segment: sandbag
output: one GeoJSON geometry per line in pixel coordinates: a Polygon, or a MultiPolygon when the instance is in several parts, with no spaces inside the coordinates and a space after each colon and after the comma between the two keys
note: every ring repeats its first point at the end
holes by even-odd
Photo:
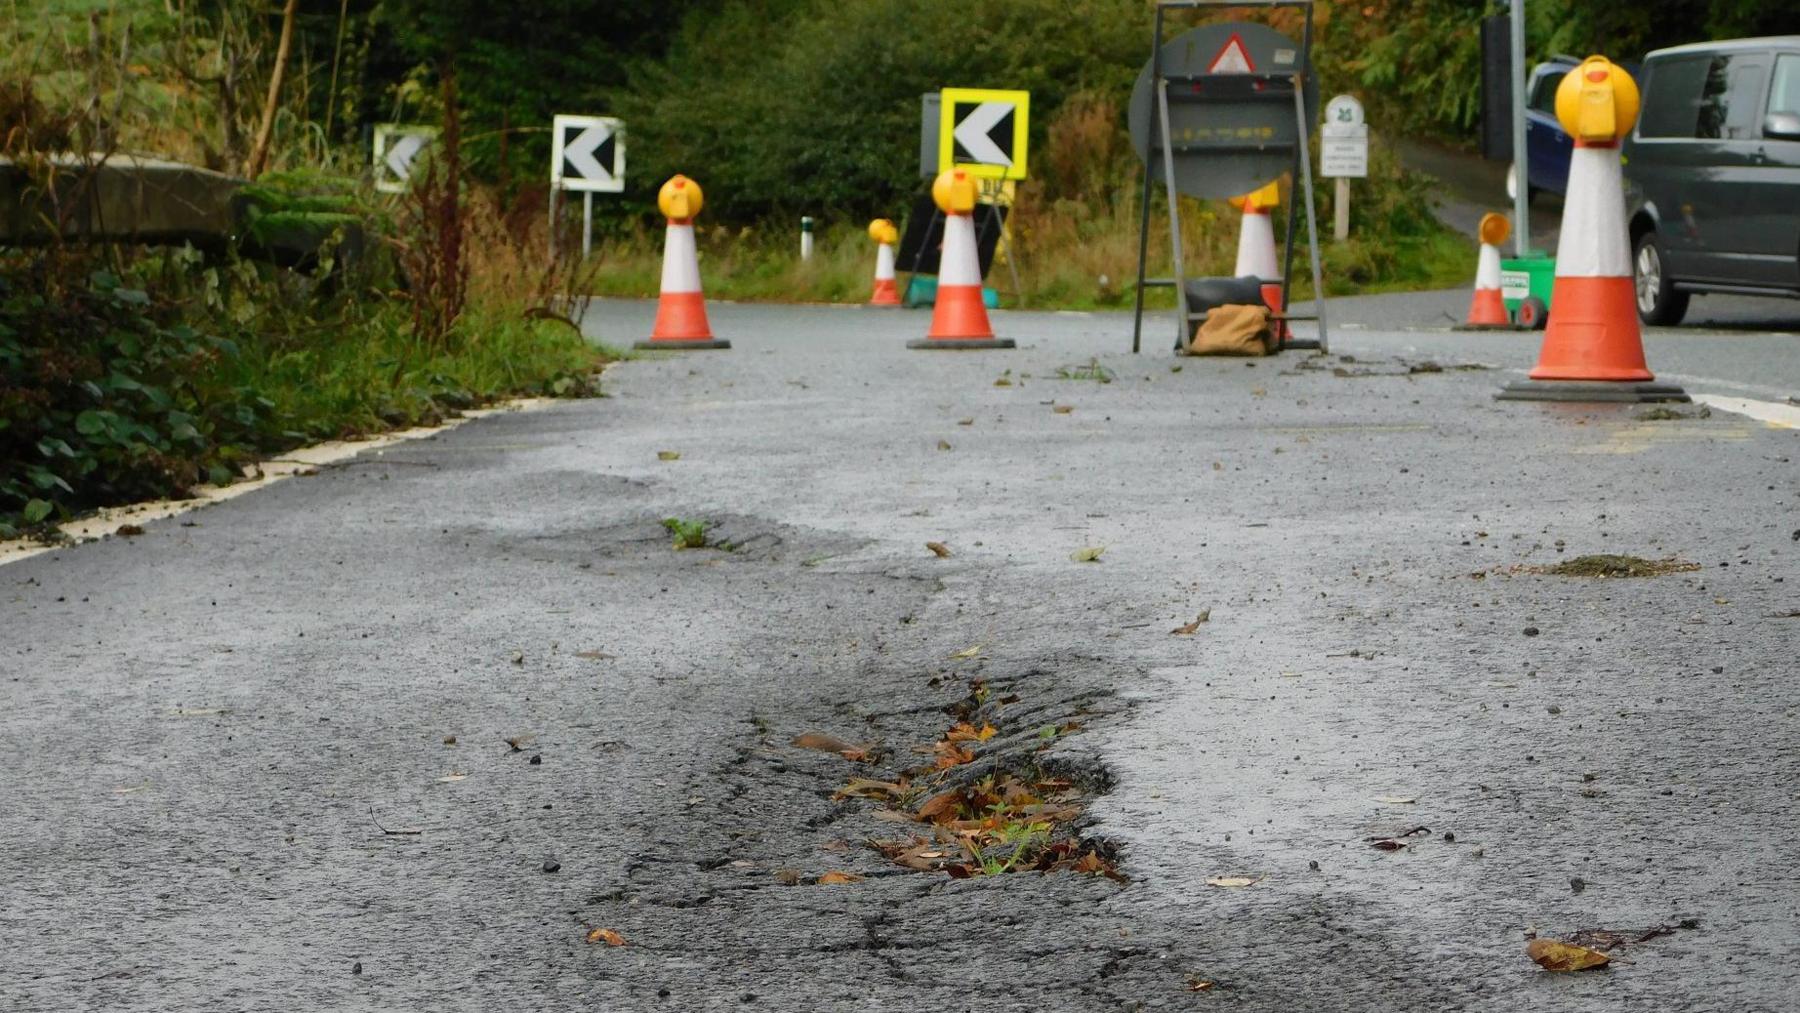
{"type": "Polygon", "coordinates": [[[1263,305],[1232,304],[1211,308],[1187,345],[1179,350],[1181,354],[1196,356],[1209,355],[1232,356],[1266,356],[1276,351],[1276,343],[1269,323],[1270,311],[1263,305]]]}

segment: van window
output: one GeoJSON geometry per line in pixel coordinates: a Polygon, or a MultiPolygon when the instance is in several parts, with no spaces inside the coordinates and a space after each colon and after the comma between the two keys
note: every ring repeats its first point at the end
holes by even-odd
{"type": "Polygon", "coordinates": [[[1768,113],[1784,112],[1800,114],[1800,54],[1782,54],[1777,59],[1768,105],[1768,113]]]}
{"type": "Polygon", "coordinates": [[[1749,139],[1758,135],[1758,109],[1766,68],[1762,54],[1714,56],[1709,67],[1700,101],[1695,137],[1707,139],[1749,139]]]}
{"type": "Polygon", "coordinates": [[[1711,59],[1705,55],[1655,60],[1648,64],[1638,133],[1640,137],[1657,138],[1694,138],[1700,97],[1707,80],[1711,59]]]}

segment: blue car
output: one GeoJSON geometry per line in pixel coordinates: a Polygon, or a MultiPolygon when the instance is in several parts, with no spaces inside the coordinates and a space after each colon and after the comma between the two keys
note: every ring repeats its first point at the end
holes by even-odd
{"type": "MultiPolygon", "coordinates": [[[[1528,201],[1545,190],[1562,196],[1566,189],[1573,141],[1557,120],[1554,108],[1556,91],[1566,73],[1580,62],[1568,56],[1555,56],[1533,68],[1527,84],[1526,135],[1529,186],[1528,201]]],[[[1516,192],[1516,166],[1508,169],[1507,190],[1510,197],[1516,192]]]]}

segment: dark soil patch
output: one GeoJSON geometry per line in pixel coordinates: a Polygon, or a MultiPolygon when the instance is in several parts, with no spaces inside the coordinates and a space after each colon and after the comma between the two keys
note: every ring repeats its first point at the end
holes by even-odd
{"type": "Polygon", "coordinates": [[[1536,572],[1559,576],[1608,578],[1651,577],[1681,572],[1692,572],[1700,569],[1699,565],[1671,557],[1659,560],[1649,560],[1633,556],[1610,554],[1595,554],[1576,557],[1550,567],[1537,568],[1536,572]]]}

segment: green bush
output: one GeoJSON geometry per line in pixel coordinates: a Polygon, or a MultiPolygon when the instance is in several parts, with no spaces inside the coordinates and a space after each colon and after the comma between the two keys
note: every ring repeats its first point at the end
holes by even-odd
{"type": "Polygon", "coordinates": [[[94,506],[180,492],[202,480],[229,481],[232,462],[247,453],[271,424],[270,402],[251,391],[218,384],[219,366],[238,357],[239,349],[232,341],[200,332],[183,322],[176,306],[156,303],[143,288],[129,287],[109,271],[97,271],[75,285],[56,285],[41,276],[43,261],[33,266],[13,257],[0,266],[0,534],[15,534],[18,527],[94,506]]]}

